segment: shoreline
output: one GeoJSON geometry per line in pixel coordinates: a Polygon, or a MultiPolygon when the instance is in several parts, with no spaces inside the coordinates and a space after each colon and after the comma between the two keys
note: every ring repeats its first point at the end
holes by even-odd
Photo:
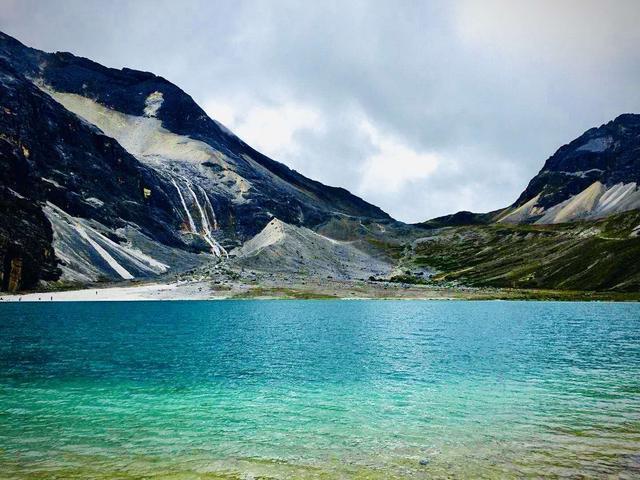
{"type": "Polygon", "coordinates": [[[0,303],[105,302],[134,301],[275,300],[295,299],[300,300],[391,300],[490,301],[528,300],[533,301],[577,301],[640,302],[640,293],[602,292],[581,292],[571,291],[425,286],[344,281],[291,283],[250,284],[241,282],[220,286],[209,281],[193,280],[189,281],[157,282],[134,284],[112,284],[99,287],[17,293],[0,295],[0,303]]]}

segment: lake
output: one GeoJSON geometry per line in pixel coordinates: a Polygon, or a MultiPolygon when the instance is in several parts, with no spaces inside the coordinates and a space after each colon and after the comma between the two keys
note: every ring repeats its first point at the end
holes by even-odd
{"type": "Polygon", "coordinates": [[[612,303],[392,301],[307,301],[122,302],[0,304],[0,478],[315,478],[449,478],[596,477],[637,478],[640,473],[640,304],[612,303]]]}

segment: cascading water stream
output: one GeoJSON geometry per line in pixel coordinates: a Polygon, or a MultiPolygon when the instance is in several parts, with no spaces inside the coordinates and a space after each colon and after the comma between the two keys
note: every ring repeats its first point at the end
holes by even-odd
{"type": "Polygon", "coordinates": [[[207,234],[211,234],[211,230],[209,220],[198,199],[197,196],[189,184],[189,183],[185,182],[187,189],[190,193],[195,203],[199,213],[201,219],[202,231],[207,234]]]}
{"type": "Polygon", "coordinates": [[[213,224],[213,229],[216,230],[218,229],[217,216],[208,196],[205,191],[201,186],[198,186],[205,199],[206,205],[209,209],[212,216],[213,224]]]}
{"type": "MultiPolygon", "coordinates": [[[[223,254],[228,257],[228,253],[212,236],[212,231],[210,223],[206,213],[202,207],[196,194],[187,179],[183,178],[187,189],[190,193],[195,203],[201,218],[202,231],[200,233],[201,237],[208,243],[211,248],[212,253],[220,258],[223,254]]],[[[209,203],[209,198],[204,193],[205,198],[209,203]]],[[[197,233],[196,229],[194,223],[194,233],[197,233]]],[[[184,205],[186,206],[183,198],[181,196],[184,205]]]]}
{"type": "Polygon", "coordinates": [[[186,201],[185,200],[180,189],[174,179],[172,179],[172,182],[177,191],[183,207],[186,213],[191,233],[197,233],[197,229],[196,228],[195,223],[187,207],[186,201]]]}

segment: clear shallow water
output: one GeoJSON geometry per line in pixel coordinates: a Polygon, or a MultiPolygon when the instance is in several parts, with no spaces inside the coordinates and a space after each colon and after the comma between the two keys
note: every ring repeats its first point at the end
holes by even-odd
{"type": "Polygon", "coordinates": [[[573,476],[631,478],[640,476],[640,304],[511,302],[334,301],[221,301],[217,302],[0,304],[0,478],[395,478],[505,478],[573,476]]]}

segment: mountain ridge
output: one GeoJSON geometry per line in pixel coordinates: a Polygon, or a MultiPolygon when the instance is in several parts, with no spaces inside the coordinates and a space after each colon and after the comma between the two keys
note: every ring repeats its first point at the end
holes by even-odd
{"type": "Polygon", "coordinates": [[[307,178],[283,164],[275,161],[258,152],[205,113],[188,94],[166,79],[151,73],[128,68],[116,69],[104,66],[92,60],[76,56],[68,52],[46,53],[23,45],[19,41],[0,32],[0,54],[15,59],[16,55],[24,57],[17,63],[35,79],[41,79],[54,90],[88,97],[109,108],[129,115],[144,116],[148,95],[162,90],[163,97],[162,106],[155,115],[168,130],[179,135],[187,135],[196,140],[200,140],[223,151],[238,150],[240,154],[249,155],[260,164],[285,180],[325,200],[330,200],[331,196],[325,189],[345,203],[354,202],[346,208],[356,215],[360,213],[356,208],[363,208],[368,216],[383,219],[390,219],[389,214],[351,194],[345,188],[328,186],[307,178]]]}
{"type": "Polygon", "coordinates": [[[545,162],[542,168],[530,181],[518,198],[510,206],[487,213],[459,212],[417,223],[420,228],[435,228],[441,226],[452,226],[486,224],[493,222],[553,224],[588,219],[594,220],[606,216],[640,208],[640,114],[624,113],[598,127],[592,127],[573,140],[557,149],[545,162]]]}
{"type": "Polygon", "coordinates": [[[294,225],[313,227],[327,222],[332,217],[374,218],[384,222],[394,222],[388,214],[341,188],[325,186],[257,152],[206,114],[185,92],[160,76],[127,68],[115,70],[69,53],[46,53],[26,46],[6,34],[0,33],[0,68],[2,72],[0,126],[6,154],[3,158],[3,211],[8,212],[0,226],[0,252],[3,258],[2,287],[8,291],[34,287],[38,282],[62,278],[68,281],[130,278],[130,271],[141,272],[137,250],[157,263],[148,253],[172,251],[177,261],[172,270],[194,266],[188,253],[208,252],[216,258],[255,235],[274,217],[294,225]],[[15,235],[14,224],[27,218],[12,218],[12,210],[30,202],[32,235],[15,235]],[[28,238],[40,239],[35,247],[28,238]],[[20,182],[13,177],[20,171],[20,182]]]}
{"type": "Polygon", "coordinates": [[[33,49],[0,32],[0,290],[15,290],[158,278],[256,279],[256,272],[271,285],[308,279],[344,282],[395,282],[436,285],[453,281],[484,287],[549,288],[587,288],[633,292],[640,284],[632,259],[640,247],[636,212],[640,209],[640,114],[622,114],[612,121],[589,130],[553,153],[512,206],[486,213],[460,212],[413,225],[404,224],[344,189],[323,185],[256,151],[204,112],[182,89],[153,73],[124,68],[114,69],[66,52],[48,53],[33,49]]]}

